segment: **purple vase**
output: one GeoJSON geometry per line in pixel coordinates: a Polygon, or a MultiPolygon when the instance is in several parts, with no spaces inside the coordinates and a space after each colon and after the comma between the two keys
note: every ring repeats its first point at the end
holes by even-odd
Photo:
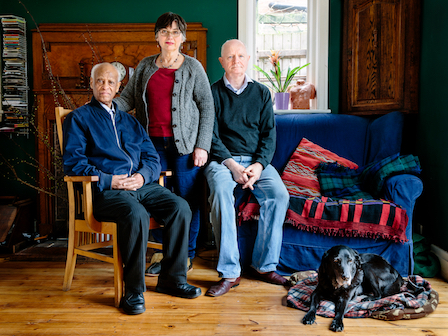
{"type": "Polygon", "coordinates": [[[289,109],[289,105],[290,93],[288,92],[277,92],[274,97],[275,105],[275,109],[278,110],[287,110],[289,109]]]}

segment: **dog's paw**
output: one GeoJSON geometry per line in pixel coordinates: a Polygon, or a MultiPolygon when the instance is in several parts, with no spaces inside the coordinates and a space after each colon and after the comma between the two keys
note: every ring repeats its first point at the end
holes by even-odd
{"type": "Polygon", "coordinates": [[[339,332],[343,331],[344,327],[342,321],[333,320],[330,326],[330,330],[334,331],[335,332],[339,332]]]}
{"type": "Polygon", "coordinates": [[[302,321],[303,324],[308,325],[314,324],[316,319],[315,314],[311,313],[307,313],[303,318],[302,321]]]}

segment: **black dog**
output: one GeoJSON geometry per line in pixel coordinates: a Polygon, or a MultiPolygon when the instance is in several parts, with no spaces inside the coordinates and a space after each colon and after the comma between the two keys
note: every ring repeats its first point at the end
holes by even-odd
{"type": "Polygon", "coordinates": [[[404,281],[400,274],[384,259],[379,255],[367,253],[361,254],[347,246],[341,245],[333,247],[324,253],[318,272],[318,284],[311,296],[310,309],[302,320],[302,324],[313,324],[315,321],[315,314],[321,300],[326,299],[335,302],[335,316],[330,326],[330,330],[338,332],[344,330],[343,319],[348,303],[358,295],[374,293],[363,300],[373,300],[399,293],[404,281]]]}

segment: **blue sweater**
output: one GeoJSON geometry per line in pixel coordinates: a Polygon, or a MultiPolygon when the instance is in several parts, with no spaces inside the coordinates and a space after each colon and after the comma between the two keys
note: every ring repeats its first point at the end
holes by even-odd
{"type": "Polygon", "coordinates": [[[235,155],[241,155],[252,156],[253,163],[260,162],[265,168],[271,161],[275,152],[276,140],[276,133],[274,115],[270,93],[267,87],[257,82],[250,82],[243,92],[239,96],[226,87],[222,78],[212,85],[212,94],[214,99],[215,109],[215,122],[212,142],[211,159],[220,162],[235,155]]]}
{"type": "Polygon", "coordinates": [[[64,141],[64,151],[63,158],[65,174],[83,176],[99,176],[99,181],[97,185],[99,191],[111,189],[112,176],[123,174],[131,175],[139,172],[143,177],[146,184],[156,181],[159,177],[161,170],[160,159],[152,143],[144,129],[134,117],[120,110],[115,106],[115,126],[110,115],[94,97],[90,103],[79,108],[68,114],[63,125],[64,141]]]}

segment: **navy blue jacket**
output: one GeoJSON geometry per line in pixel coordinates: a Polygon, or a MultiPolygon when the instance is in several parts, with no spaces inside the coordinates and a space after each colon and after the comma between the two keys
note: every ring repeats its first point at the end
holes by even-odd
{"type": "Polygon", "coordinates": [[[97,185],[99,191],[111,189],[112,176],[115,175],[140,173],[143,177],[146,184],[156,181],[160,176],[161,168],[159,156],[147,134],[139,122],[131,115],[118,109],[115,103],[115,126],[110,115],[94,97],[91,102],[69,113],[63,124],[64,148],[63,160],[64,164],[64,171],[66,175],[90,176],[99,176],[99,181],[97,185]]]}

